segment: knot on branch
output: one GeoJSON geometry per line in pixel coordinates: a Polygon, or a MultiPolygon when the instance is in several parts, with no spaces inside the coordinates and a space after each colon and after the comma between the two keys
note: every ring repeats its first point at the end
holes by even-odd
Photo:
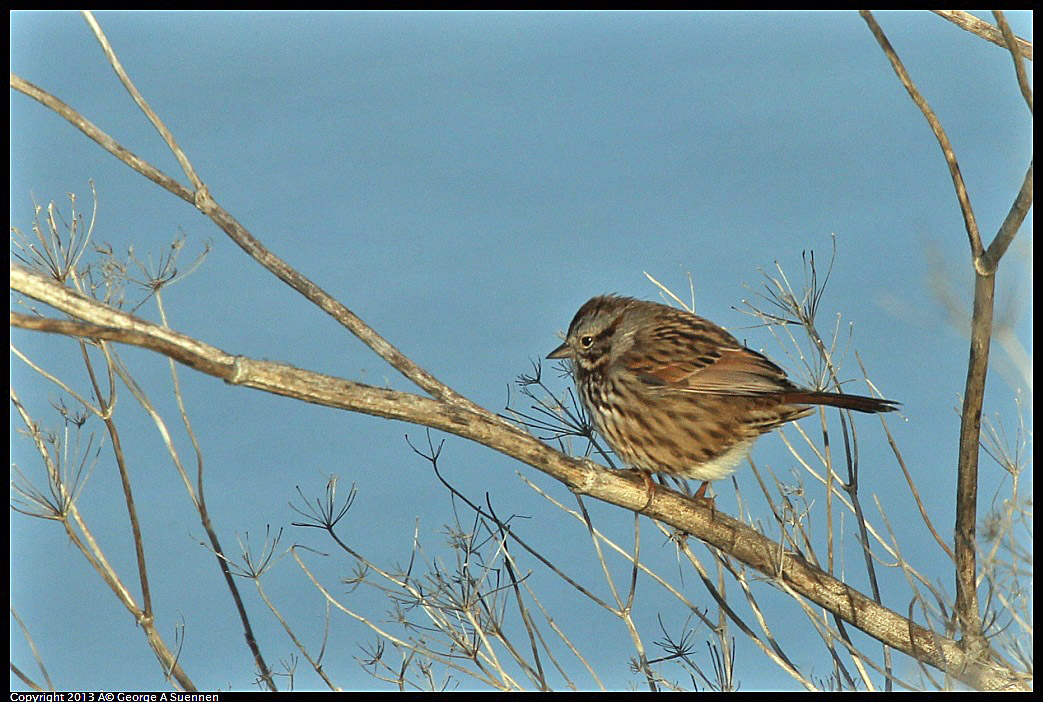
{"type": "Polygon", "coordinates": [[[208,214],[211,210],[214,204],[213,200],[206,185],[202,183],[196,190],[194,194],[194,204],[199,210],[205,214],[208,214]]]}

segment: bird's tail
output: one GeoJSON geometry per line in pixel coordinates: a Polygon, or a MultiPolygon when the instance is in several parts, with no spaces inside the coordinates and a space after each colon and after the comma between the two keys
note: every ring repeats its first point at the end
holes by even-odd
{"type": "Polygon", "coordinates": [[[836,393],[804,390],[780,393],[781,397],[786,403],[830,406],[867,413],[876,413],[896,411],[901,403],[884,399],[864,396],[836,393]]]}

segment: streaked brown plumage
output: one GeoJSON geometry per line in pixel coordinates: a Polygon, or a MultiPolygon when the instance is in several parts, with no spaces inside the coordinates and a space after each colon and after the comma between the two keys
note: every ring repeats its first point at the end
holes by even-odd
{"type": "Polygon", "coordinates": [[[547,357],[572,360],[576,387],[599,432],[625,464],[642,471],[710,481],[730,476],[758,436],[814,412],[812,405],[826,405],[872,413],[897,410],[895,401],[799,388],[787,379],[785,372],[761,354],[746,347],[718,325],[683,310],[656,303],[618,296],[597,296],[585,303],[573,318],[565,341],[547,357]]]}

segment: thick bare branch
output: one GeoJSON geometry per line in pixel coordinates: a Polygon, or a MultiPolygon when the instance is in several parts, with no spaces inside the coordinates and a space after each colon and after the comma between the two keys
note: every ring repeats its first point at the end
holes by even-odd
{"type": "Polygon", "coordinates": [[[65,320],[52,320],[11,313],[12,326],[119,341],[149,348],[229,382],[316,404],[414,423],[442,430],[482,444],[546,472],[576,492],[642,513],[709,543],[769,577],[779,578],[786,586],[886,644],[980,689],[1020,689],[1025,685],[1008,670],[967,656],[956,641],[944,638],[877,603],[794,554],[790,554],[753,529],[675,491],[658,487],[649,503],[644,480],[628,471],[609,471],[590,461],[568,457],[488,411],[475,412],[459,404],[365,385],[283,364],[238,357],[199,341],[152,324],[82,296],[41,275],[12,264],[11,287],[72,315],[90,321],[87,325],[65,320]]]}

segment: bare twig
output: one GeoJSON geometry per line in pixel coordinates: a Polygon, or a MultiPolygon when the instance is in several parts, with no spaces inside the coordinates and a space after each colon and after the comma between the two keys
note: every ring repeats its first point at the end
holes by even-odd
{"type": "MultiPolygon", "coordinates": [[[[963,29],[973,33],[999,46],[1006,48],[1007,44],[1001,31],[987,22],[965,11],[959,10],[931,10],[935,13],[963,29]]],[[[1021,38],[1015,38],[1016,44],[1020,54],[1029,60],[1033,60],[1033,44],[1021,38]]]]}
{"type": "Polygon", "coordinates": [[[938,118],[914,84],[906,69],[878,23],[870,12],[863,9],[860,13],[890,62],[894,71],[914,102],[924,115],[940,145],[952,179],[975,261],[981,257],[983,249],[977,223],[971,206],[962,174],[950,141],[938,118]]]}

